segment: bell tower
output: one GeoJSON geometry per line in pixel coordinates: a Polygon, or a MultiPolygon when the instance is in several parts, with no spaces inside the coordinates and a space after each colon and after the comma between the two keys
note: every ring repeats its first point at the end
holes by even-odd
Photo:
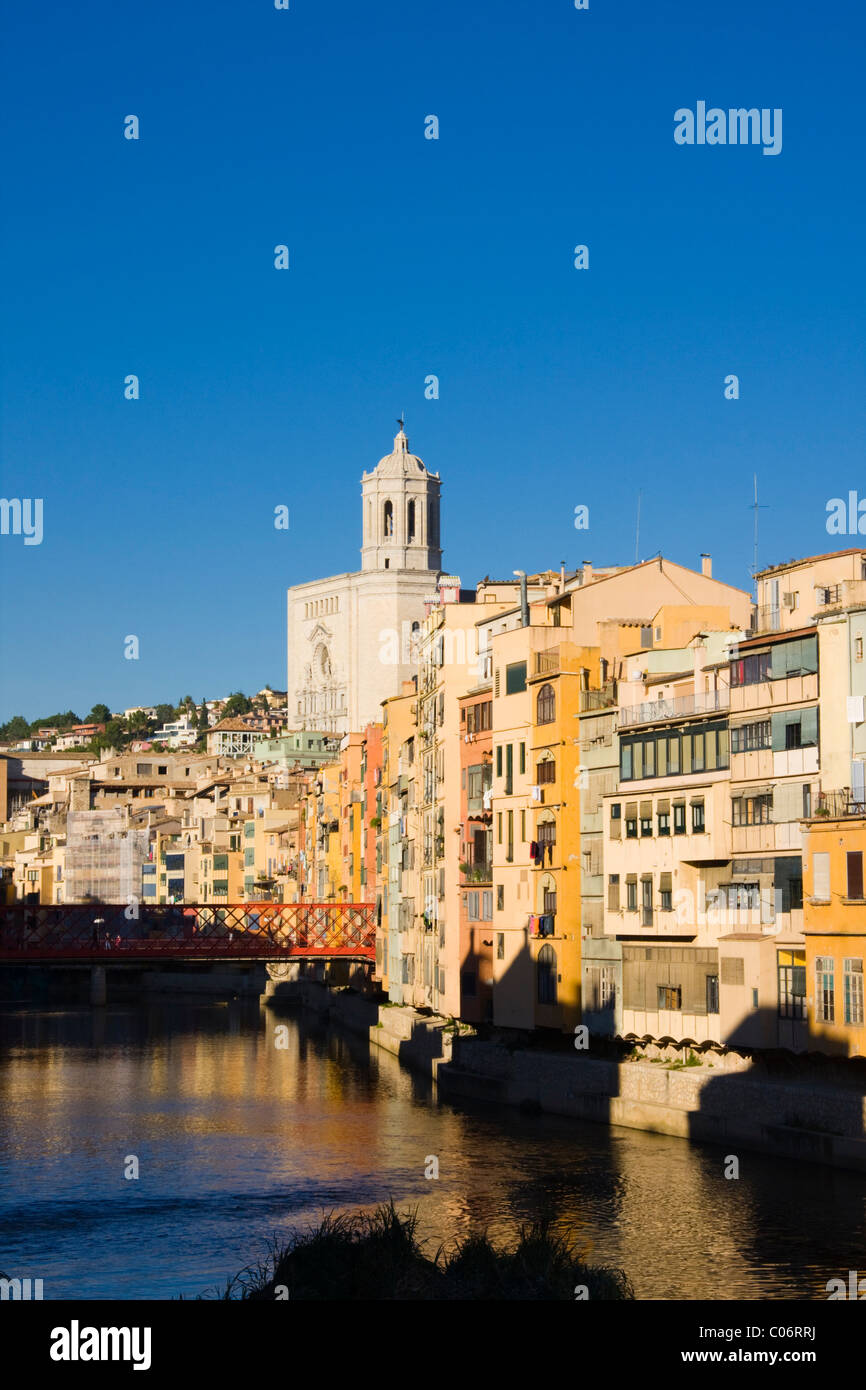
{"type": "Polygon", "coordinates": [[[362,475],[362,571],[391,569],[441,572],[442,554],[440,538],[440,502],[441,482],[438,474],[430,473],[418,457],[409,452],[409,443],[400,418],[393,451],[381,459],[375,469],[362,475]]]}

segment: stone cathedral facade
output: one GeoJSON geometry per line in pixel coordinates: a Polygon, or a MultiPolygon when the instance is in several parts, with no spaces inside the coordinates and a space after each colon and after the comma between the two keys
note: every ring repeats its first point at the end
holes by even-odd
{"type": "Polygon", "coordinates": [[[425,616],[427,602],[435,595],[442,564],[440,536],[440,478],[411,453],[401,420],[393,451],[362,477],[362,532],[361,569],[291,587],[288,591],[288,716],[290,727],[346,734],[381,718],[381,700],[400,691],[401,683],[415,673],[412,635],[425,616]]]}

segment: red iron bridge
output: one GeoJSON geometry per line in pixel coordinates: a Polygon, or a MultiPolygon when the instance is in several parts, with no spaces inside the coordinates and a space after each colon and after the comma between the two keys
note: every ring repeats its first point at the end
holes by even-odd
{"type": "Polygon", "coordinates": [[[138,906],[94,902],[64,905],[16,905],[0,907],[0,963],[28,964],[60,962],[119,964],[165,960],[190,962],[211,960],[352,959],[362,961],[375,959],[376,910],[374,904],[301,902],[290,904],[264,903],[138,906]]]}

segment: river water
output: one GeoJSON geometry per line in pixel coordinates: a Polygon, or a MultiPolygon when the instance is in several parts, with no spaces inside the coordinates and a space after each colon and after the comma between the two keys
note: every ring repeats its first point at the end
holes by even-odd
{"type": "Polygon", "coordinates": [[[270,1239],[315,1221],[324,1210],[364,1207],[389,1198],[418,1209],[421,1234],[434,1248],[476,1228],[510,1240],[519,1225],[546,1212],[577,1235],[592,1262],[623,1266],[641,1299],[826,1298],[826,1281],[866,1267],[866,1187],[861,1176],[742,1153],[739,1180],[724,1179],[724,1150],[651,1134],[465,1104],[439,1103],[431,1086],[355,1035],[338,1033],[305,1014],[276,1019],[255,1002],[163,1002],[103,1009],[13,1010],[0,1014],[0,1274],[44,1279],[44,1298],[165,1298],[211,1293],[242,1267],[264,1256],[270,1239]],[[275,1047],[275,1024],[288,1027],[288,1048],[275,1047]],[[429,1156],[438,1158],[439,1179],[424,1177],[429,1156]],[[138,1179],[123,1176],[131,1155],[138,1160],[138,1179]]]}

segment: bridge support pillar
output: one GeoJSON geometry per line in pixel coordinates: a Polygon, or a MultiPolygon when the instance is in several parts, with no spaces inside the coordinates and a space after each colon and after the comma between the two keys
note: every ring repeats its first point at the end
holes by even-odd
{"type": "Polygon", "coordinates": [[[105,1006],[107,1001],[106,978],[106,972],[105,967],[93,965],[91,969],[90,980],[90,1006],[105,1006]]]}

